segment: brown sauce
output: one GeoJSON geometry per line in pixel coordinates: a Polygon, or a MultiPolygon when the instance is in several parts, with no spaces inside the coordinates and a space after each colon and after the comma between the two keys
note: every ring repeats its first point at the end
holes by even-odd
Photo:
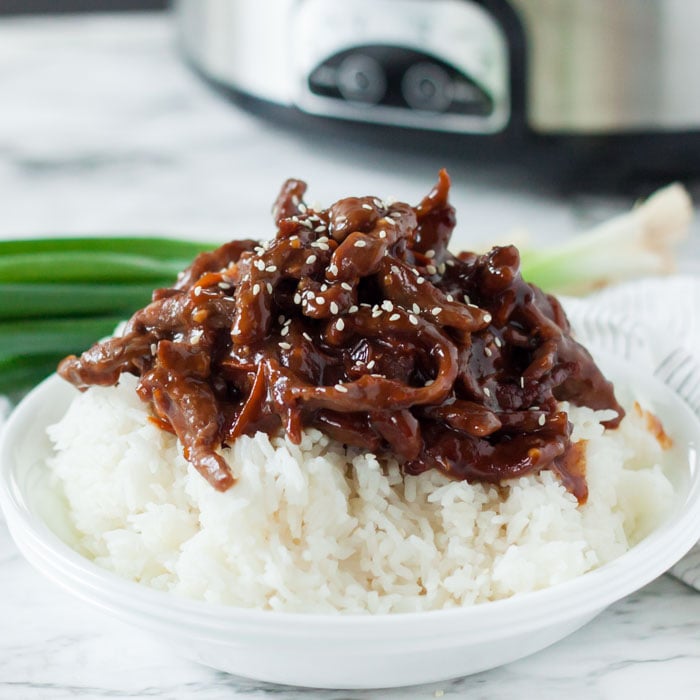
{"type": "Polygon", "coordinates": [[[443,170],[436,186],[417,207],[367,197],[342,199],[323,211],[312,211],[304,203],[305,183],[287,180],[272,210],[279,231],[271,242],[235,241],[197,257],[172,288],[154,291],[152,303],[132,316],[123,335],[97,344],[79,357],[68,357],[58,366],[60,375],[80,388],[116,384],[123,371],[140,376],[138,393],[150,406],[157,424],[177,434],[191,463],[216,489],[227,490],[234,481],[217,449],[243,434],[283,429],[297,442],[304,428],[314,426],[345,445],[396,455],[407,474],[437,469],[454,478],[493,483],[552,468],[581,502],[587,497],[584,467],[570,440],[571,427],[558,401],[616,410],[619,417],[608,424],[616,427],[624,412],[588,352],[572,338],[565,314],[557,301],[521,279],[516,247],[496,247],[485,255],[449,253],[447,247],[457,219],[448,199],[449,178],[443,170]]]}

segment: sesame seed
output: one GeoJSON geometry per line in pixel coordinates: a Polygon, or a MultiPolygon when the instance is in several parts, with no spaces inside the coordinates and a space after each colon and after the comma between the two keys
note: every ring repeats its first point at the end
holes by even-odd
{"type": "Polygon", "coordinates": [[[494,344],[497,346],[495,347],[501,348],[503,344],[502,339],[501,341],[500,337],[496,336],[495,338],[494,336],[494,344]]]}
{"type": "Polygon", "coordinates": [[[423,284],[425,281],[425,279],[421,276],[419,276],[418,278],[417,276],[416,283],[419,285],[423,284]]]}
{"type": "Polygon", "coordinates": [[[231,288],[232,286],[231,284],[224,282],[219,282],[218,285],[219,288],[223,290],[227,290],[231,288]]]}
{"type": "Polygon", "coordinates": [[[202,287],[200,286],[196,286],[194,289],[194,295],[197,296],[197,297],[201,295],[202,291],[202,287]]]}
{"type": "Polygon", "coordinates": [[[339,312],[339,308],[336,302],[332,301],[329,306],[331,313],[335,315],[339,312]]]}
{"type": "Polygon", "coordinates": [[[426,272],[427,270],[428,274],[433,275],[437,273],[437,270],[435,266],[431,265],[427,265],[426,268],[426,272]]]}
{"type": "Polygon", "coordinates": [[[324,283],[324,284],[321,285],[320,291],[323,292],[327,291],[328,289],[328,285],[324,283]]]}
{"type": "Polygon", "coordinates": [[[269,273],[273,273],[277,271],[277,266],[273,265],[270,265],[265,268],[265,270],[269,273]]]}
{"type": "Polygon", "coordinates": [[[379,230],[378,237],[381,239],[385,239],[387,235],[386,231],[385,230],[381,230],[380,232],[379,230]]]}
{"type": "Polygon", "coordinates": [[[323,251],[329,251],[330,249],[329,245],[325,243],[320,243],[321,242],[317,243],[317,245],[318,248],[323,251]]]}
{"type": "Polygon", "coordinates": [[[348,313],[353,314],[359,311],[359,307],[355,305],[353,305],[348,309],[348,313]]]}
{"type": "Polygon", "coordinates": [[[296,235],[293,235],[288,239],[291,243],[291,241],[295,241],[299,239],[299,236],[295,234],[296,235]]]}
{"type": "Polygon", "coordinates": [[[455,264],[454,260],[449,259],[445,261],[445,264],[450,267],[453,267],[455,264]]]}
{"type": "Polygon", "coordinates": [[[538,424],[541,426],[544,426],[546,421],[546,418],[544,414],[541,414],[538,420],[538,424]]]}
{"type": "Polygon", "coordinates": [[[410,314],[409,317],[409,322],[413,325],[418,325],[418,320],[416,316],[412,314],[410,314]]]}
{"type": "Polygon", "coordinates": [[[318,296],[315,297],[315,302],[319,305],[324,305],[326,301],[324,297],[318,296]]]}
{"type": "Polygon", "coordinates": [[[312,340],[311,336],[306,332],[303,332],[302,335],[305,339],[311,342],[312,340]]]}
{"type": "Polygon", "coordinates": [[[429,258],[430,259],[434,258],[435,254],[435,252],[433,249],[429,249],[424,253],[425,257],[429,258]]]}
{"type": "Polygon", "coordinates": [[[335,389],[340,392],[343,393],[347,393],[348,391],[347,387],[346,387],[340,383],[339,383],[335,385],[335,389]]]}
{"type": "Polygon", "coordinates": [[[268,282],[266,285],[267,292],[270,294],[272,294],[273,290],[272,284],[268,282]]]}
{"type": "Polygon", "coordinates": [[[483,319],[486,324],[491,323],[492,319],[492,317],[490,313],[486,313],[483,319]]]}
{"type": "Polygon", "coordinates": [[[372,211],[373,207],[370,205],[366,203],[364,203],[361,205],[363,209],[367,210],[372,211]]]}
{"type": "Polygon", "coordinates": [[[257,260],[254,264],[257,269],[261,271],[265,270],[265,264],[263,260],[257,260]]]}
{"type": "Polygon", "coordinates": [[[313,228],[313,224],[309,221],[308,220],[304,220],[299,222],[301,225],[309,229],[311,229],[313,228]]]}
{"type": "Polygon", "coordinates": [[[440,275],[444,275],[446,270],[446,268],[445,263],[440,263],[442,264],[438,265],[438,272],[440,275]]]}
{"type": "Polygon", "coordinates": [[[341,318],[339,318],[336,323],[336,328],[340,331],[344,330],[345,324],[343,319],[341,318]]]}
{"type": "Polygon", "coordinates": [[[425,384],[426,387],[430,386],[434,384],[434,380],[432,379],[430,379],[426,381],[425,384]]]}
{"type": "Polygon", "coordinates": [[[286,317],[283,315],[279,315],[277,320],[279,324],[284,324],[286,317]]]}
{"type": "Polygon", "coordinates": [[[355,240],[354,247],[361,248],[366,247],[366,241],[365,241],[361,239],[356,241],[355,240]]]}
{"type": "Polygon", "coordinates": [[[367,369],[373,369],[376,363],[375,360],[371,360],[371,361],[367,363],[367,369]]]}
{"type": "Polygon", "coordinates": [[[470,305],[470,298],[466,293],[463,297],[465,304],[470,305]]]}
{"type": "Polygon", "coordinates": [[[493,353],[492,352],[490,348],[486,347],[484,348],[484,352],[487,357],[491,357],[493,353]]]}
{"type": "Polygon", "coordinates": [[[291,324],[292,320],[291,318],[289,319],[287,319],[284,323],[285,326],[289,326],[291,324]]]}
{"type": "Polygon", "coordinates": [[[449,302],[454,302],[454,298],[451,294],[447,294],[446,296],[446,300],[449,302]]]}
{"type": "Polygon", "coordinates": [[[396,313],[394,314],[392,314],[389,318],[390,321],[396,321],[400,319],[401,318],[400,314],[396,313]]]}
{"type": "Polygon", "coordinates": [[[441,313],[442,309],[441,308],[436,306],[431,311],[432,314],[436,316],[437,316],[441,313]]]}
{"type": "Polygon", "coordinates": [[[257,282],[253,287],[252,291],[254,295],[258,295],[261,289],[259,284],[257,282]]]}
{"type": "Polygon", "coordinates": [[[523,388],[525,387],[525,380],[524,376],[521,376],[520,379],[520,387],[523,388]]]}
{"type": "Polygon", "coordinates": [[[413,312],[416,314],[420,313],[420,308],[417,303],[413,303],[412,308],[413,312]]]}
{"type": "Polygon", "coordinates": [[[338,272],[338,267],[334,264],[332,264],[328,266],[328,271],[331,275],[336,276],[337,276],[338,272]]]}
{"type": "Polygon", "coordinates": [[[157,344],[155,343],[151,343],[150,348],[151,354],[154,355],[156,354],[157,350],[157,344]]]}
{"type": "Polygon", "coordinates": [[[352,291],[352,287],[349,283],[345,282],[342,282],[340,287],[347,291],[352,291]]]}
{"type": "Polygon", "coordinates": [[[285,326],[281,329],[280,334],[281,336],[285,336],[288,334],[289,330],[289,326],[285,326]]]}
{"type": "Polygon", "coordinates": [[[297,292],[294,296],[293,299],[294,303],[298,305],[301,303],[301,297],[300,293],[297,292]]]}
{"type": "Polygon", "coordinates": [[[488,387],[484,387],[483,392],[484,390],[484,394],[487,398],[491,396],[491,393],[488,387]]]}
{"type": "Polygon", "coordinates": [[[384,300],[381,305],[382,308],[388,312],[394,311],[393,310],[393,303],[389,300],[384,300]]]}
{"type": "Polygon", "coordinates": [[[302,213],[305,213],[307,210],[307,208],[305,204],[301,202],[297,204],[297,206],[298,210],[302,213]]]}
{"type": "Polygon", "coordinates": [[[326,230],[326,226],[324,225],[319,225],[313,230],[318,233],[322,232],[326,230]]]}
{"type": "Polygon", "coordinates": [[[287,350],[291,349],[291,344],[287,342],[279,342],[278,344],[280,348],[287,350]]]}
{"type": "Polygon", "coordinates": [[[420,274],[418,270],[419,269],[414,268],[410,268],[413,273],[417,278],[420,274]]]}
{"type": "Polygon", "coordinates": [[[383,310],[379,308],[375,308],[372,312],[372,318],[376,318],[380,316],[383,312],[383,310]]]}
{"type": "Polygon", "coordinates": [[[313,255],[309,255],[306,260],[306,264],[313,264],[316,260],[317,259],[316,255],[312,254],[313,255]]]}

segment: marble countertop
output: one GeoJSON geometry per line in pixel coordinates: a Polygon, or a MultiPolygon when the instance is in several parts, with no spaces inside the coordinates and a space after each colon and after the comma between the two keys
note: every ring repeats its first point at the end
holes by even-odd
{"type": "MultiPolygon", "coordinates": [[[[269,207],[283,178],[293,174],[309,181],[311,199],[326,202],[350,192],[393,195],[415,202],[431,184],[439,167],[447,165],[452,173],[462,241],[471,244],[508,236],[527,227],[535,241],[545,242],[566,236],[630,205],[629,199],[560,195],[541,184],[449,158],[381,151],[339,141],[320,144],[314,136],[287,132],[237,109],[210,92],[182,64],[175,50],[170,22],[162,15],[0,19],[0,238],[57,233],[168,233],[222,240],[231,236],[265,236],[269,230],[269,207]]],[[[133,697],[184,698],[316,698],[326,700],[385,698],[511,698],[516,697],[609,699],[669,697],[678,700],[697,698],[700,692],[700,594],[666,576],[615,605],[571,637],[527,659],[464,679],[397,691],[315,691],[272,686],[229,676],[180,660],[159,643],[84,605],[41,577],[23,561],[0,520],[0,699],[133,697]]],[[[698,224],[692,241],[686,245],[685,265],[695,266],[700,257],[698,224]]]]}

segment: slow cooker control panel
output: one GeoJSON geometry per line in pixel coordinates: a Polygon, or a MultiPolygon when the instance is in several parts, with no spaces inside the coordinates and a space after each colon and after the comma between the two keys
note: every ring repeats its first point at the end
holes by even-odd
{"type": "Polygon", "coordinates": [[[325,0],[303,0],[295,11],[290,61],[296,74],[296,105],[304,111],[320,115],[434,130],[468,133],[493,133],[503,129],[509,120],[509,56],[507,38],[495,19],[481,6],[467,0],[355,0],[351,3],[329,3],[325,0]]]}

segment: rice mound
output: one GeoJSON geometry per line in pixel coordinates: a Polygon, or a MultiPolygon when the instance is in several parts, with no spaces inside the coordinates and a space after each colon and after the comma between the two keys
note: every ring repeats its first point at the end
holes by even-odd
{"type": "Polygon", "coordinates": [[[149,422],[147,409],[135,393],[136,378],[125,374],[116,388],[93,387],[75,398],[63,420],[48,429],[56,452],[49,465],[65,494],[81,552],[101,566],[125,578],[188,597],[235,606],[301,612],[383,613],[420,611],[476,604],[546,587],[575,577],[614,559],[654,529],[673,503],[673,488],[663,469],[664,453],[638,413],[631,410],[619,430],[606,432],[601,424],[613,413],[567,405],[576,440],[586,440],[589,499],[582,508],[551,471],[514,480],[500,487],[452,481],[434,470],[417,476],[403,476],[395,460],[344,448],[316,430],[306,430],[300,445],[293,445],[284,435],[243,437],[221,451],[239,482],[225,494],[215,491],[185,460],[175,437],[149,422]]]}

